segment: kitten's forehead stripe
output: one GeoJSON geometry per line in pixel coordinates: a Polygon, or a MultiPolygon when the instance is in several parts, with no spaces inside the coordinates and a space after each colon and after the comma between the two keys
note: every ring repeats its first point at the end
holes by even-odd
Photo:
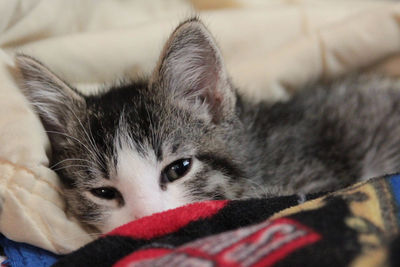
{"type": "Polygon", "coordinates": [[[161,144],[157,144],[156,148],[155,146],[154,149],[154,150],[156,153],[157,160],[160,162],[163,160],[163,153],[161,144]]]}
{"type": "Polygon", "coordinates": [[[179,145],[179,143],[174,143],[172,147],[172,153],[176,153],[179,148],[180,143],[179,145]]]}
{"type": "Polygon", "coordinates": [[[105,153],[105,157],[111,158],[114,165],[118,164],[118,159],[115,154],[114,148],[115,144],[115,136],[118,131],[127,133],[132,140],[131,144],[134,145],[134,149],[142,156],[145,157],[147,152],[147,144],[153,149],[158,161],[163,161],[163,152],[162,145],[167,136],[158,129],[169,130],[165,126],[165,114],[161,113],[160,100],[154,96],[149,94],[147,81],[141,81],[131,84],[112,88],[104,94],[89,96],[87,101],[90,118],[90,125],[95,141],[105,153]]]}

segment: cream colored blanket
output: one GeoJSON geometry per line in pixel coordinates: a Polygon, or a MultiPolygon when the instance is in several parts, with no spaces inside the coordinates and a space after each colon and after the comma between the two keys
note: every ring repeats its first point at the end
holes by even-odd
{"type": "Polygon", "coordinates": [[[16,52],[22,52],[37,58],[66,80],[82,90],[93,90],[100,84],[111,81],[123,74],[134,77],[150,71],[154,65],[164,41],[178,22],[197,12],[214,34],[221,47],[230,73],[236,85],[246,89],[245,93],[255,98],[274,99],[286,99],[297,89],[308,83],[321,79],[330,79],[358,68],[374,68],[395,75],[400,73],[400,65],[396,57],[400,50],[400,5],[393,2],[377,1],[333,0],[329,1],[295,0],[288,1],[242,0],[207,1],[183,0],[126,1],[106,0],[101,1],[83,0],[17,0],[13,1],[0,1],[0,192],[1,199],[0,232],[11,239],[28,243],[62,254],[78,248],[92,239],[73,219],[67,216],[57,175],[48,166],[49,142],[40,121],[20,92],[15,77],[13,58],[16,52]]]}

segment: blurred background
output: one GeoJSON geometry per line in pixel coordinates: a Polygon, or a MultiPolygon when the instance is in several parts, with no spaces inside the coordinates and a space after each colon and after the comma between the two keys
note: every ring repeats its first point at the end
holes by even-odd
{"type": "Polygon", "coordinates": [[[197,13],[214,35],[222,50],[229,72],[237,86],[253,97],[276,100],[288,98],[292,92],[308,83],[321,79],[329,79],[356,69],[380,65],[379,69],[396,74],[400,72],[394,57],[400,50],[399,6],[395,1],[367,0],[222,0],[217,1],[205,0],[99,0],[22,0],[18,1],[0,1],[0,47],[10,58],[16,52],[23,52],[39,59],[68,81],[85,90],[96,88],[99,84],[110,81],[122,75],[135,76],[147,74],[152,70],[165,40],[179,22],[197,13]]]}

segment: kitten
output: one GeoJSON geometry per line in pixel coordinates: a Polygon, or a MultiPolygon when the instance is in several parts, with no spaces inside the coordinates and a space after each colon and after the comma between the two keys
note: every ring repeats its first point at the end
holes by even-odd
{"type": "Polygon", "coordinates": [[[214,40],[203,24],[195,18],[180,24],[167,41],[155,70],[148,80],[139,80],[112,87],[102,93],[86,96],[69,85],[36,60],[24,55],[16,56],[24,81],[24,93],[38,112],[52,144],[52,164],[63,182],[65,195],[70,210],[83,222],[105,232],[134,219],[196,201],[211,199],[235,199],[334,190],[373,176],[394,172],[400,169],[400,99],[399,84],[389,80],[364,77],[351,78],[329,85],[303,90],[286,103],[254,103],[239,95],[229,80],[220,52],[214,40]]]}

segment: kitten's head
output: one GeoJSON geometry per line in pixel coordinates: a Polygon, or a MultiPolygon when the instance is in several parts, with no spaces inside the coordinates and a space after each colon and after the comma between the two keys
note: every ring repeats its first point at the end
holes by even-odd
{"type": "Polygon", "coordinates": [[[236,97],[228,79],[219,50],[210,34],[199,20],[193,19],[183,23],[174,31],[164,47],[159,62],[149,80],[136,81],[113,87],[101,94],[85,96],[67,84],[36,60],[23,55],[16,57],[25,83],[24,92],[39,114],[52,144],[52,168],[57,171],[65,187],[65,196],[71,211],[81,220],[105,232],[131,220],[196,201],[208,199],[241,197],[244,192],[243,186],[244,168],[239,162],[244,162],[241,135],[242,126],[236,115],[236,97]]]}

